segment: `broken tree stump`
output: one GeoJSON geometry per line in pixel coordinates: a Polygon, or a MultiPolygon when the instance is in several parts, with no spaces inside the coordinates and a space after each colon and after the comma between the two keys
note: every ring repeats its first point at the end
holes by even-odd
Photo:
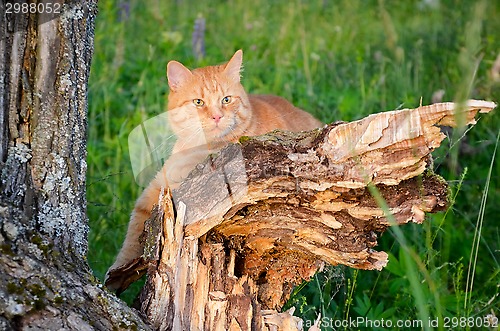
{"type": "Polygon", "coordinates": [[[332,265],[343,264],[354,268],[381,270],[387,263],[388,254],[374,250],[379,235],[392,225],[384,210],[377,205],[368,188],[373,184],[383,197],[396,224],[411,222],[423,223],[426,212],[445,210],[448,200],[448,188],[446,182],[430,170],[431,153],[445,137],[438,126],[456,126],[457,122],[473,124],[476,113],[490,111],[497,106],[491,102],[471,100],[465,104],[443,103],[375,114],[354,122],[346,123],[337,122],[309,132],[295,133],[277,131],[257,137],[244,137],[196,167],[178,189],[172,192],[167,188],[152,216],[147,222],[144,236],[145,250],[143,257],[110,273],[110,282],[121,279],[123,289],[147,270],[148,278],[140,298],[142,311],[156,330],[302,330],[301,321],[290,312],[278,312],[287,300],[294,286],[310,277],[326,263],[332,265]]]}

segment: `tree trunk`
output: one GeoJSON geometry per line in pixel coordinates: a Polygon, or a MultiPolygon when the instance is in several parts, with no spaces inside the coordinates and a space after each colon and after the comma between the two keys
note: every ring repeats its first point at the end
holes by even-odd
{"type": "Polygon", "coordinates": [[[93,276],[86,260],[88,224],[85,193],[86,159],[87,89],[91,58],[93,51],[94,21],[97,10],[97,0],[69,1],[38,1],[37,13],[6,13],[8,3],[1,1],[0,44],[0,159],[1,163],[0,226],[0,330],[76,330],[149,329],[136,312],[105,290],[93,276]],[[48,15],[49,7],[53,13],[48,15]]]}
{"type": "Polygon", "coordinates": [[[160,198],[159,206],[146,223],[143,239],[145,248],[143,256],[129,264],[109,273],[109,283],[122,283],[122,290],[147,270],[148,280],[141,294],[141,309],[156,330],[301,330],[301,321],[290,312],[279,313],[295,285],[310,277],[326,263],[333,265],[342,264],[355,268],[381,270],[387,263],[387,253],[374,251],[378,236],[390,226],[411,222],[422,223],[426,213],[445,209],[448,201],[447,183],[430,169],[431,153],[445,137],[438,127],[472,124],[477,112],[488,112],[497,106],[491,102],[471,100],[463,105],[447,103],[375,114],[351,123],[335,123],[314,131],[302,133],[277,132],[253,138],[243,137],[238,144],[232,144],[197,167],[172,195],[168,189],[160,198]]]}

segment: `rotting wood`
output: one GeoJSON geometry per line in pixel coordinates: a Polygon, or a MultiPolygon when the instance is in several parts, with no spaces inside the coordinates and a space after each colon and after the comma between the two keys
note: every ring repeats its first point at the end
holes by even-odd
{"type": "MultiPolygon", "coordinates": [[[[177,208],[177,218],[169,194],[163,196],[157,213],[147,222],[163,226],[146,240],[148,252],[155,251],[134,264],[133,270],[138,271],[148,264],[148,279],[141,295],[142,309],[157,330],[301,330],[300,320],[292,316],[293,312],[278,313],[295,285],[311,276],[326,263],[332,265],[343,264],[354,268],[381,270],[387,263],[387,253],[374,250],[379,236],[392,224],[384,211],[377,204],[368,189],[369,184],[375,186],[386,202],[390,213],[397,224],[422,223],[426,213],[446,209],[448,196],[447,183],[429,169],[431,153],[445,137],[438,126],[456,126],[457,122],[473,124],[476,113],[491,111],[496,105],[491,102],[471,100],[464,105],[446,103],[375,114],[351,123],[334,123],[322,129],[301,133],[273,132],[263,136],[241,139],[239,144],[230,145],[197,167],[172,195],[177,208]]],[[[132,269],[130,265],[111,272],[109,277],[128,277],[125,272],[132,269]]]]}

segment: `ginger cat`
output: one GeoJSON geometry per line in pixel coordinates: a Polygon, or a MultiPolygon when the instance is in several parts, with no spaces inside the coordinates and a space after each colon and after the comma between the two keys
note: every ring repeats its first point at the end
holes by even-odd
{"type": "MultiPolygon", "coordinates": [[[[142,255],[143,248],[138,239],[144,228],[144,221],[150,217],[151,209],[158,200],[160,190],[168,185],[172,188],[176,188],[195,166],[206,158],[208,154],[219,150],[230,142],[237,142],[240,137],[260,135],[276,129],[295,131],[311,130],[319,127],[323,124],[309,114],[296,107],[281,97],[270,95],[247,95],[239,80],[242,67],[242,51],[238,50],[226,64],[195,69],[191,71],[177,61],[170,61],[167,66],[167,76],[170,89],[168,100],[168,113],[169,121],[177,137],[171,156],[165,163],[163,167],[138,199],[132,213],[125,241],[114,263],[107,272],[106,281],[110,271],[126,264],[142,255]]],[[[110,289],[117,289],[121,284],[106,283],[110,289]]]]}

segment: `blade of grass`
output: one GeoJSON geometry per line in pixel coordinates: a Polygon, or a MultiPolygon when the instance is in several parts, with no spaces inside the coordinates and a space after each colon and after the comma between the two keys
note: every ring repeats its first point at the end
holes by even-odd
{"type": "Polygon", "coordinates": [[[441,229],[443,229],[444,222],[446,219],[448,214],[452,209],[454,206],[457,199],[458,194],[460,191],[468,171],[468,167],[465,167],[458,181],[455,191],[454,195],[451,197],[449,206],[442,217],[437,229],[434,234],[433,238],[432,238],[430,243],[430,247],[432,247],[437,237],[440,230],[441,229]]]}
{"type": "Polygon", "coordinates": [[[481,201],[480,208],[475,229],[471,252],[469,260],[466,284],[466,288],[464,304],[464,310],[467,315],[465,316],[469,317],[470,308],[470,304],[472,297],[472,292],[473,288],[479,249],[479,245],[481,237],[484,219],[485,208],[491,180],[491,176],[500,137],[500,130],[499,130],[496,141],[495,148],[493,153],[484,188],[481,201]]]}
{"type": "Polygon", "coordinates": [[[424,292],[422,289],[422,283],[419,279],[418,274],[418,270],[422,273],[431,291],[434,295],[436,314],[438,318],[442,317],[439,295],[435,284],[421,259],[418,255],[408,244],[404,234],[401,229],[400,229],[385,200],[375,186],[371,184],[368,187],[370,192],[376,201],[377,205],[382,209],[390,225],[390,230],[396,239],[400,244],[406,258],[404,260],[406,270],[406,274],[412,290],[412,294],[416,302],[417,314],[419,318],[423,323],[424,330],[429,330],[430,326],[426,322],[430,320],[430,314],[424,292]]]}

